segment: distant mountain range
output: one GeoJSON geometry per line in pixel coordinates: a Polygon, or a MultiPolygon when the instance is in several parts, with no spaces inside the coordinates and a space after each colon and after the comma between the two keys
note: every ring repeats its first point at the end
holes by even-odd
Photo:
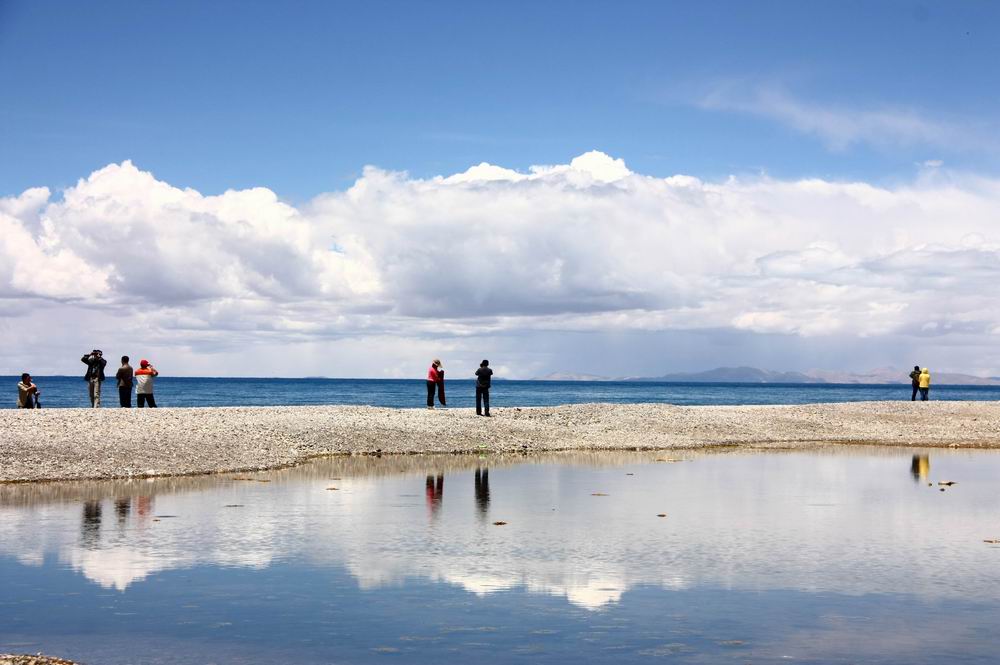
{"type": "MultiPolygon", "coordinates": [[[[889,367],[878,368],[859,373],[813,369],[802,372],[782,372],[749,367],[721,367],[705,371],[688,373],[671,373],[653,377],[624,377],[614,378],[595,375],[558,372],[539,377],[535,380],[568,381],[647,381],[720,383],[803,383],[886,384],[909,383],[909,370],[889,367]]],[[[959,373],[934,372],[932,367],[932,385],[1000,385],[1000,377],[983,377],[959,373]]]]}

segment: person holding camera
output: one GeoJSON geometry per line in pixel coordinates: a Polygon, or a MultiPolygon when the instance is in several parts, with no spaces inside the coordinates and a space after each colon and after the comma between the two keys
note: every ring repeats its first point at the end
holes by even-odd
{"type": "Polygon", "coordinates": [[[491,378],[493,374],[493,370],[489,367],[489,361],[484,359],[481,363],[479,368],[475,371],[476,381],[476,414],[481,416],[490,417],[489,393],[491,385],[491,378]],[[485,405],[485,412],[482,410],[485,405]]]}
{"type": "Polygon", "coordinates": [[[143,408],[147,403],[150,408],[156,408],[153,392],[154,377],[158,376],[158,371],[145,359],[140,360],[140,368],[134,372],[136,388],[137,404],[137,408],[143,408]]]}
{"type": "Polygon", "coordinates": [[[80,358],[82,362],[88,366],[84,379],[88,382],[88,388],[91,404],[93,408],[100,408],[101,404],[101,386],[105,378],[105,374],[104,369],[107,363],[104,358],[101,350],[96,349],[80,358]]]}
{"type": "Polygon", "coordinates": [[[40,392],[37,387],[33,382],[29,373],[22,373],[21,380],[18,384],[18,398],[17,405],[19,409],[30,409],[39,408],[39,398],[40,392]]]}

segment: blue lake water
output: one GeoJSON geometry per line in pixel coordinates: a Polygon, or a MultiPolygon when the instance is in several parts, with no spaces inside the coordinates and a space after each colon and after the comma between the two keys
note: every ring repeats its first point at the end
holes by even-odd
{"type": "Polygon", "coordinates": [[[333,458],[271,473],[129,481],[0,485],[0,652],[43,652],[104,664],[220,663],[644,663],[664,659],[680,663],[996,663],[1000,620],[1000,546],[983,541],[1000,539],[1000,452],[833,447],[816,451],[689,453],[570,453],[547,456],[333,458]]]}
{"type": "MultiPolygon", "coordinates": [[[[804,403],[910,399],[910,385],[683,383],[631,382],[503,381],[496,381],[491,392],[491,403],[497,406],[542,406],[595,402],[618,403],[668,403],[682,405],[741,404],[800,404],[804,403]]],[[[426,394],[424,380],[344,379],[210,378],[185,378],[162,376],[156,382],[156,399],[159,406],[250,406],[359,404],[393,407],[419,407],[425,404],[426,394]]],[[[79,377],[35,377],[42,394],[42,408],[89,406],[86,383],[79,377]]],[[[1000,386],[934,386],[931,391],[932,400],[1000,400],[1000,386]]],[[[447,385],[448,406],[465,408],[474,406],[474,382],[470,380],[448,380],[447,385]]],[[[13,408],[16,404],[16,387],[19,377],[0,377],[0,385],[9,385],[9,400],[0,400],[0,407],[13,408]]],[[[118,396],[114,381],[107,381],[104,388],[103,405],[118,406],[118,396]]]]}

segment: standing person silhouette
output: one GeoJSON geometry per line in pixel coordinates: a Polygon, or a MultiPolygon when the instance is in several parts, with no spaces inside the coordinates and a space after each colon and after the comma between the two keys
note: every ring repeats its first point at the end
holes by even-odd
{"type": "Polygon", "coordinates": [[[132,402],[131,398],[133,385],[134,371],[130,365],[128,356],[121,356],[121,367],[117,370],[116,377],[119,393],[120,407],[125,408],[131,408],[132,402]]]}
{"type": "Polygon", "coordinates": [[[930,373],[928,368],[923,368],[919,376],[919,389],[921,397],[921,401],[928,401],[929,397],[929,392],[931,380],[930,373]]]}
{"type": "Polygon", "coordinates": [[[919,366],[914,366],[914,370],[910,372],[909,376],[911,379],[912,386],[912,390],[911,401],[916,401],[916,397],[918,393],[919,389],[920,380],[919,379],[921,372],[919,366]]]}
{"type": "Polygon", "coordinates": [[[154,379],[158,376],[158,372],[147,359],[140,360],[140,369],[134,372],[136,388],[137,407],[142,408],[148,404],[148,408],[157,408],[154,396],[154,379]]]}
{"type": "Polygon", "coordinates": [[[442,362],[438,359],[434,359],[428,371],[426,380],[427,394],[427,409],[434,409],[434,404],[435,394],[437,391],[442,406],[445,406],[444,391],[444,372],[442,368],[442,362]]]}
{"type": "Polygon", "coordinates": [[[477,378],[476,383],[476,414],[481,416],[490,417],[489,394],[493,370],[489,368],[489,361],[484,359],[475,373],[477,378]]]}
{"type": "Polygon", "coordinates": [[[101,388],[102,384],[105,379],[105,374],[104,370],[107,362],[103,357],[102,351],[98,349],[94,349],[93,351],[83,356],[80,361],[88,366],[84,379],[88,382],[88,390],[92,408],[100,408],[101,404],[101,388]]]}
{"type": "Polygon", "coordinates": [[[445,385],[443,364],[439,364],[438,369],[437,394],[438,400],[442,407],[446,407],[445,385]]]}

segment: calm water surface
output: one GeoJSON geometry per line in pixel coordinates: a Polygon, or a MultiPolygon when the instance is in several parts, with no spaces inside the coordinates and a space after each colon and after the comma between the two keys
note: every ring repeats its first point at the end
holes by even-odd
{"type": "MultiPolygon", "coordinates": [[[[685,383],[668,382],[494,381],[490,403],[495,406],[546,406],[581,403],[667,403],[681,405],[794,404],[879,400],[910,400],[910,384],[906,376],[900,385],[685,383]]],[[[320,405],[369,405],[391,407],[423,407],[426,399],[425,381],[421,380],[397,379],[293,379],[271,378],[210,378],[162,376],[156,379],[156,400],[158,405],[167,407],[320,405]]],[[[43,408],[89,407],[87,384],[78,376],[34,377],[42,395],[43,408]]],[[[1000,400],[1000,386],[967,386],[946,385],[931,387],[932,400],[1000,400]]],[[[450,378],[446,382],[448,406],[466,408],[474,407],[474,380],[450,378]]],[[[0,408],[15,408],[19,377],[0,377],[0,387],[7,386],[9,399],[0,399],[0,408]]],[[[107,381],[104,388],[104,406],[117,407],[118,396],[114,381],[107,381]]]]}
{"type": "Polygon", "coordinates": [[[656,454],[572,454],[544,457],[424,457],[332,459],[278,472],[147,481],[0,486],[0,651],[53,653],[92,663],[356,663],[525,662],[838,663],[996,663],[1000,646],[1000,547],[983,541],[1000,538],[1000,453],[835,448],[811,452],[685,454],[676,462],[656,454]],[[938,481],[957,482],[941,493],[938,481]]]}

